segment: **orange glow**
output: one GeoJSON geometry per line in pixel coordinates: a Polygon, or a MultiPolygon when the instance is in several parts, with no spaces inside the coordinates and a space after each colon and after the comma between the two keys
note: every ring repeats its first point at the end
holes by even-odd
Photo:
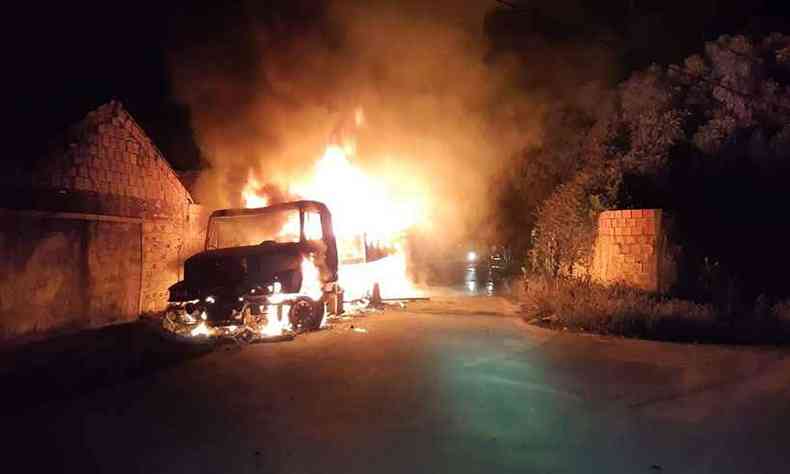
{"type": "Polygon", "coordinates": [[[390,243],[394,237],[421,221],[423,216],[423,203],[413,198],[396,198],[393,190],[389,189],[386,183],[370,176],[361,169],[351,163],[348,147],[330,145],[315,166],[312,175],[292,186],[293,192],[300,196],[325,203],[332,213],[335,233],[339,239],[365,234],[369,241],[380,241],[390,243]]]}
{"type": "Polygon", "coordinates": [[[373,262],[342,265],[339,269],[339,275],[340,283],[344,290],[346,300],[352,300],[366,297],[375,283],[379,283],[382,298],[399,298],[420,295],[419,291],[408,277],[406,256],[404,252],[399,251],[394,254],[373,262]]]}
{"type": "Polygon", "coordinates": [[[365,123],[365,118],[364,111],[361,107],[357,107],[355,110],[355,123],[357,127],[362,127],[365,123]]]}
{"type": "Polygon", "coordinates": [[[269,203],[267,198],[258,195],[258,190],[262,189],[262,183],[259,182],[251,172],[248,177],[248,180],[242,191],[242,196],[246,208],[255,208],[266,207],[269,203]]]}
{"type": "MultiPolygon", "coordinates": [[[[345,291],[346,299],[364,298],[371,292],[374,283],[379,283],[383,297],[403,297],[414,296],[417,292],[407,276],[406,258],[402,241],[408,230],[427,221],[427,193],[413,192],[414,176],[374,176],[353,162],[356,157],[356,142],[348,137],[341,137],[342,144],[334,143],[328,145],[310,173],[287,184],[288,193],[306,199],[324,202],[332,213],[334,232],[340,248],[346,242],[365,241],[370,245],[389,249],[390,255],[371,263],[342,261],[339,270],[340,285],[345,291]]],[[[259,207],[267,203],[266,198],[257,194],[263,184],[251,173],[242,193],[246,207],[259,207]]],[[[365,124],[365,115],[360,107],[354,111],[354,122],[358,128],[365,124]]],[[[304,285],[314,277],[306,271],[303,278],[304,285]]],[[[320,296],[320,283],[316,272],[314,276],[320,296]]],[[[365,253],[363,248],[356,253],[363,259],[365,253]]],[[[298,226],[298,222],[289,222],[286,227],[298,226]]]]}
{"type": "Polygon", "coordinates": [[[322,293],[319,271],[313,261],[311,256],[303,260],[301,265],[303,278],[303,283],[300,292],[292,294],[282,293],[274,293],[269,298],[269,302],[273,304],[268,306],[265,320],[258,330],[261,336],[268,337],[279,336],[285,334],[292,329],[288,316],[291,307],[290,302],[301,296],[305,296],[317,301],[321,299],[322,293]]]}
{"type": "Polygon", "coordinates": [[[284,335],[291,330],[291,325],[288,316],[288,311],[289,307],[287,305],[283,305],[280,307],[273,305],[267,307],[266,317],[263,323],[258,329],[259,334],[264,337],[275,337],[284,335]]]}
{"type": "Polygon", "coordinates": [[[213,331],[211,329],[206,323],[205,321],[201,321],[200,323],[191,330],[190,334],[197,337],[201,336],[205,337],[209,337],[213,335],[213,331]]]}
{"type": "Polygon", "coordinates": [[[304,259],[301,266],[303,281],[302,287],[300,293],[305,296],[307,296],[316,301],[322,297],[322,291],[319,270],[314,263],[311,257],[304,259]]]}

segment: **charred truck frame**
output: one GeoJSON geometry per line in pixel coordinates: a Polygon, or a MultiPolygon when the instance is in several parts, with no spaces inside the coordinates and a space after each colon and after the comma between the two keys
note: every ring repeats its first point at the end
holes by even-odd
{"type": "Polygon", "coordinates": [[[342,313],[343,294],[338,285],[338,255],[331,214],[325,204],[314,201],[297,201],[252,209],[226,209],[212,212],[207,226],[205,250],[187,259],[184,265],[184,279],[169,288],[169,304],[163,323],[164,327],[173,333],[186,336],[221,336],[246,331],[265,336],[266,328],[274,326],[296,332],[319,329],[326,313],[342,313]],[[306,269],[314,270],[308,276],[306,269]]]}

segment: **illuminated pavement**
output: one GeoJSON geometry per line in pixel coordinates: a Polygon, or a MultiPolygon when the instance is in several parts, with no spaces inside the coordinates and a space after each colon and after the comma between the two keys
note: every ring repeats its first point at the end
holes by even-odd
{"type": "Polygon", "coordinates": [[[484,263],[452,262],[434,269],[434,273],[429,280],[430,284],[452,291],[457,295],[470,296],[483,296],[506,295],[510,292],[508,278],[500,276],[496,271],[484,263]]]}
{"type": "Polygon", "coordinates": [[[23,464],[24,472],[59,472],[222,473],[271,472],[310,473],[503,472],[570,473],[649,472],[692,473],[786,472],[790,462],[790,360],[786,351],[665,344],[550,332],[524,325],[513,313],[513,307],[500,298],[453,298],[412,305],[408,310],[357,319],[335,329],[303,336],[292,342],[222,350],[138,379],[74,399],[33,409],[19,408],[2,420],[4,466],[23,464]],[[348,324],[367,329],[367,333],[352,332],[348,324]]]}

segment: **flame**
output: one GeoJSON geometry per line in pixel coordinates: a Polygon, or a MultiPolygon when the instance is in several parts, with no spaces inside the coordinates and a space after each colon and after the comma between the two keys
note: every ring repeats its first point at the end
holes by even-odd
{"type": "MultiPolygon", "coordinates": [[[[312,256],[304,259],[301,266],[303,279],[301,294],[307,296],[316,301],[319,301],[323,295],[323,291],[320,276],[320,272],[314,262],[312,256]]],[[[324,327],[327,322],[325,313],[321,322],[320,327],[324,327]]]]}
{"type": "Polygon", "coordinates": [[[246,208],[256,208],[265,207],[269,205],[268,199],[259,195],[258,192],[263,186],[261,182],[256,178],[252,172],[250,172],[247,182],[242,191],[242,196],[246,208]]]}
{"type": "Polygon", "coordinates": [[[316,266],[311,255],[311,257],[303,259],[301,267],[303,281],[300,293],[303,295],[315,300],[319,300],[322,296],[322,290],[319,270],[316,266]]]}
{"type": "MultiPolygon", "coordinates": [[[[315,264],[313,256],[309,255],[303,259],[301,266],[303,281],[299,293],[288,293],[274,292],[268,299],[269,304],[260,305],[259,310],[264,312],[263,317],[255,316],[250,319],[244,319],[245,326],[263,337],[277,337],[287,334],[293,329],[290,321],[289,314],[292,302],[300,297],[308,297],[315,301],[321,300],[323,294],[320,276],[320,271],[315,264]]],[[[202,314],[202,321],[195,325],[189,324],[184,332],[194,337],[204,337],[208,338],[216,336],[232,335],[238,332],[239,327],[235,325],[217,328],[212,327],[207,324],[205,313],[202,314]]],[[[171,326],[177,324],[168,318],[164,318],[171,326]]],[[[322,328],[326,322],[325,317],[321,322],[322,328]]],[[[172,332],[179,332],[175,328],[172,332]]],[[[180,327],[184,327],[183,322],[180,327]]]]}
{"type": "Polygon", "coordinates": [[[264,324],[259,327],[258,331],[262,337],[270,337],[283,335],[292,329],[288,315],[291,307],[289,303],[299,297],[305,296],[317,301],[321,299],[322,295],[322,291],[319,270],[314,263],[312,256],[303,259],[301,267],[303,280],[301,290],[297,293],[276,293],[271,295],[268,299],[271,304],[266,307],[266,318],[264,324]]]}
{"type": "Polygon", "coordinates": [[[361,107],[357,107],[355,110],[355,114],[354,115],[355,119],[355,123],[357,127],[362,127],[365,123],[365,116],[364,111],[361,107]]]}
{"type": "MultiPolygon", "coordinates": [[[[357,152],[356,142],[348,137],[339,137],[327,146],[311,173],[289,184],[289,193],[306,199],[324,202],[332,213],[334,231],[339,247],[349,248],[356,247],[357,261],[343,261],[344,250],[340,248],[341,262],[339,270],[340,285],[344,290],[346,300],[368,296],[375,283],[379,283],[382,294],[386,297],[405,297],[415,295],[417,290],[408,277],[406,259],[402,240],[410,228],[427,221],[425,193],[406,193],[401,190],[413,181],[406,177],[395,187],[391,176],[375,177],[352,162],[357,152]],[[370,263],[365,263],[364,241],[370,246],[389,249],[391,255],[370,263]]],[[[262,189],[262,183],[251,173],[242,193],[246,207],[258,207],[267,205],[267,200],[256,192],[262,189]]],[[[315,285],[310,291],[320,297],[321,285],[314,264],[307,265],[303,262],[303,284],[315,285]]],[[[365,126],[366,120],[362,107],[354,110],[353,121],[357,127],[365,126]]],[[[299,222],[290,222],[291,227],[299,222]]]]}
{"type": "Polygon", "coordinates": [[[394,193],[382,180],[376,180],[351,163],[350,158],[353,154],[353,147],[343,147],[336,145],[329,145],[321,158],[316,164],[311,177],[292,186],[295,194],[325,203],[333,214],[334,233],[340,238],[349,238],[356,235],[366,235],[369,241],[391,242],[396,236],[422,220],[422,203],[415,199],[395,198],[394,193]]]}
{"type": "Polygon", "coordinates": [[[200,323],[191,330],[190,334],[195,337],[200,336],[209,337],[213,335],[212,329],[207,325],[205,321],[201,321],[200,323]]]}
{"type": "Polygon", "coordinates": [[[281,336],[291,330],[291,325],[288,316],[288,308],[284,305],[278,307],[277,305],[267,305],[265,323],[260,326],[258,330],[259,334],[264,337],[272,337],[281,336]]]}
{"type": "Polygon", "coordinates": [[[367,297],[375,283],[379,284],[382,298],[394,298],[415,296],[421,293],[408,277],[408,270],[405,252],[399,251],[394,254],[376,261],[368,263],[342,265],[339,269],[339,278],[345,293],[345,299],[352,300],[367,297]]]}

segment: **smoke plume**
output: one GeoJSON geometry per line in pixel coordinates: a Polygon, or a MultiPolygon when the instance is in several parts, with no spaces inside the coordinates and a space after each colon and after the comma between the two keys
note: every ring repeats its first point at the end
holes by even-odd
{"type": "MultiPolygon", "coordinates": [[[[170,56],[177,98],[189,106],[198,142],[209,166],[199,180],[196,192],[199,202],[214,208],[241,206],[241,189],[251,171],[265,182],[284,183],[309,171],[337,129],[352,118],[357,107],[363,108],[367,124],[357,131],[358,165],[375,174],[403,193],[429,193],[433,223],[448,232],[458,230],[485,216],[491,177],[506,167],[517,151],[540,143],[545,115],[563,90],[581,101],[591,99],[575,86],[581,73],[562,63],[547,47],[537,46],[535,56],[493,53],[485,19],[497,2],[419,1],[301,1],[247,3],[212,19],[212,25],[191,23],[190,42],[179,45],[170,56]],[[533,81],[553,70],[551,90],[556,93],[536,92],[533,81]],[[194,33],[205,25],[204,35],[194,33]]],[[[565,49],[579,57],[579,47],[565,49]]]]}

